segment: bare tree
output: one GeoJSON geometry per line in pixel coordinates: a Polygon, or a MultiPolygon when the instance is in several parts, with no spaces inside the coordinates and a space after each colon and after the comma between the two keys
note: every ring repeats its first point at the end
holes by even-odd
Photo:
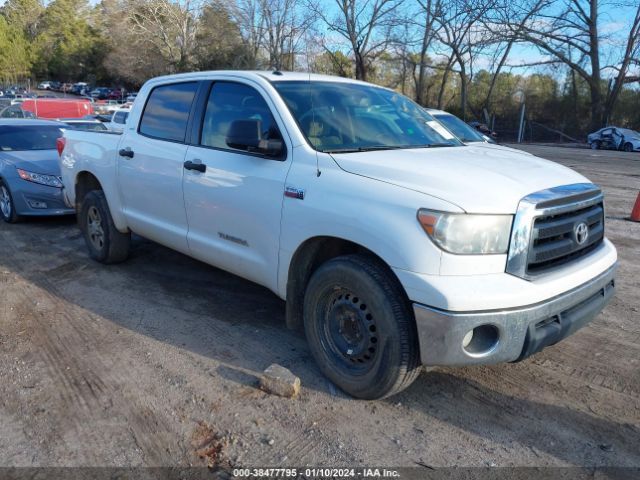
{"type": "Polygon", "coordinates": [[[415,89],[415,101],[424,106],[427,80],[427,54],[433,39],[437,33],[434,28],[436,16],[442,10],[442,0],[417,0],[420,9],[415,18],[421,19],[415,22],[418,23],[421,34],[419,45],[420,45],[417,57],[417,73],[414,77],[415,89]]]}
{"type": "Polygon", "coordinates": [[[197,0],[130,0],[126,10],[126,19],[131,29],[132,34],[141,37],[147,42],[153,45],[163,56],[173,71],[178,72],[185,71],[193,66],[193,54],[195,49],[198,24],[197,20],[202,4],[197,0]]]}
{"type": "Polygon", "coordinates": [[[313,21],[313,13],[296,8],[296,0],[260,0],[260,12],[263,28],[262,43],[267,52],[269,60],[269,67],[278,70],[286,68],[292,71],[295,67],[295,57],[300,43],[313,21]]]}
{"type": "Polygon", "coordinates": [[[491,107],[491,102],[498,77],[505,66],[514,45],[519,39],[520,33],[531,17],[535,15],[546,5],[548,0],[521,1],[507,0],[502,0],[493,11],[493,15],[487,15],[482,21],[487,29],[492,31],[496,48],[491,71],[491,77],[487,93],[482,103],[482,108],[489,111],[491,107]]]}
{"type": "Polygon", "coordinates": [[[495,6],[495,0],[454,0],[435,13],[435,21],[439,26],[438,41],[450,51],[449,60],[446,66],[451,67],[454,63],[458,65],[458,72],[460,80],[460,107],[463,120],[466,116],[468,84],[473,75],[473,63],[480,50],[491,43],[491,33],[480,20],[495,6]]]}
{"type": "Polygon", "coordinates": [[[598,128],[606,123],[623,85],[627,80],[627,74],[634,54],[637,50],[640,39],[640,5],[629,3],[627,7],[633,7],[636,12],[629,29],[623,48],[614,49],[622,54],[614,57],[609,65],[603,67],[601,59],[605,53],[603,49],[604,42],[613,43],[612,35],[603,35],[600,29],[600,14],[604,5],[603,0],[563,0],[554,2],[550,0],[522,26],[511,26],[521,39],[531,43],[557,63],[565,64],[589,85],[591,104],[591,128],[598,128]],[[617,72],[612,80],[612,87],[606,92],[603,83],[608,69],[617,72]]]}
{"type": "Polygon", "coordinates": [[[324,22],[330,31],[336,33],[347,40],[354,57],[356,79],[367,80],[368,71],[375,58],[382,53],[387,45],[392,41],[391,34],[392,29],[398,24],[398,17],[394,14],[404,0],[334,0],[340,12],[334,17],[329,17],[326,8],[315,2],[309,4],[309,8],[324,22]]]}

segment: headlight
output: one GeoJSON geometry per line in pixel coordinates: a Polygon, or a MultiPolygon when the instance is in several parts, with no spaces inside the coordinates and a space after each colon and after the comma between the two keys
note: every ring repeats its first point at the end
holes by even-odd
{"type": "Polygon", "coordinates": [[[63,187],[62,183],[57,176],[36,173],[17,168],[17,171],[20,177],[24,180],[43,185],[59,188],[63,187]]]}
{"type": "Polygon", "coordinates": [[[509,243],[512,220],[512,215],[490,215],[449,213],[420,209],[418,213],[418,219],[424,230],[435,244],[443,250],[456,254],[502,254],[507,252],[509,243]]]}

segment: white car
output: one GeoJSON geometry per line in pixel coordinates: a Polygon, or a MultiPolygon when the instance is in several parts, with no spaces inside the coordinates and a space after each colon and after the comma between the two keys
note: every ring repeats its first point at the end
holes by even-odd
{"type": "Polygon", "coordinates": [[[110,121],[106,125],[109,130],[117,132],[122,132],[124,129],[131,110],[131,109],[126,107],[124,108],[119,108],[114,110],[110,121]]]}
{"type": "Polygon", "coordinates": [[[569,168],[517,151],[464,144],[421,107],[392,90],[348,79],[304,73],[221,71],[192,73],[155,78],[144,85],[121,134],[66,130],[58,147],[66,204],[75,207],[90,257],[102,263],[119,263],[128,257],[132,232],[267,287],[286,302],[286,322],[290,328],[304,328],[311,353],[322,371],[334,384],[357,398],[383,398],[407,388],[425,365],[463,366],[518,361],[562,340],[593,319],[614,296],[617,252],[605,235],[603,194],[599,187],[569,168]]]}
{"type": "Polygon", "coordinates": [[[587,140],[591,148],[595,150],[600,149],[607,149],[622,150],[627,152],[640,151],[640,132],[635,131],[630,129],[608,126],[588,135],[587,140]]]}
{"type": "Polygon", "coordinates": [[[465,144],[485,148],[516,152],[520,154],[529,155],[528,153],[497,144],[495,140],[483,134],[458,117],[448,112],[442,110],[427,108],[426,111],[430,114],[465,144]]]}
{"type": "Polygon", "coordinates": [[[45,81],[38,84],[38,89],[43,90],[49,90],[51,89],[51,85],[49,81],[45,81]]]}

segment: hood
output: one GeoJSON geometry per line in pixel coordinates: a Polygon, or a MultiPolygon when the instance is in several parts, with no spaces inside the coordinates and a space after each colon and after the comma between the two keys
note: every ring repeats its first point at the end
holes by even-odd
{"type": "Polygon", "coordinates": [[[24,151],[0,152],[0,157],[5,163],[31,172],[43,174],[60,176],[60,169],[58,161],[58,155],[57,150],[35,150],[31,151],[24,151]]]}
{"type": "Polygon", "coordinates": [[[471,145],[462,147],[377,151],[357,153],[330,154],[344,171],[393,184],[439,198],[454,204],[470,213],[494,213],[513,214],[522,198],[534,192],[562,185],[589,182],[585,177],[564,166],[513,149],[471,145]]]}

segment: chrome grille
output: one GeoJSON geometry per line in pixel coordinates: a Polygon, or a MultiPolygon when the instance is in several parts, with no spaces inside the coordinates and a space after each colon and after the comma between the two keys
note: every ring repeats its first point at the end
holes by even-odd
{"type": "Polygon", "coordinates": [[[541,191],[530,195],[521,200],[514,220],[507,262],[506,272],[529,279],[553,270],[588,254],[597,248],[604,241],[604,209],[602,192],[594,184],[574,184],[541,191]]]}
{"type": "Polygon", "coordinates": [[[587,254],[600,244],[604,238],[604,211],[602,203],[568,213],[535,218],[532,233],[532,242],[528,258],[527,273],[532,274],[537,274],[551,268],[556,267],[583,256],[587,254]],[[584,223],[587,227],[587,236],[582,244],[578,243],[578,237],[576,233],[577,226],[584,223]]]}

